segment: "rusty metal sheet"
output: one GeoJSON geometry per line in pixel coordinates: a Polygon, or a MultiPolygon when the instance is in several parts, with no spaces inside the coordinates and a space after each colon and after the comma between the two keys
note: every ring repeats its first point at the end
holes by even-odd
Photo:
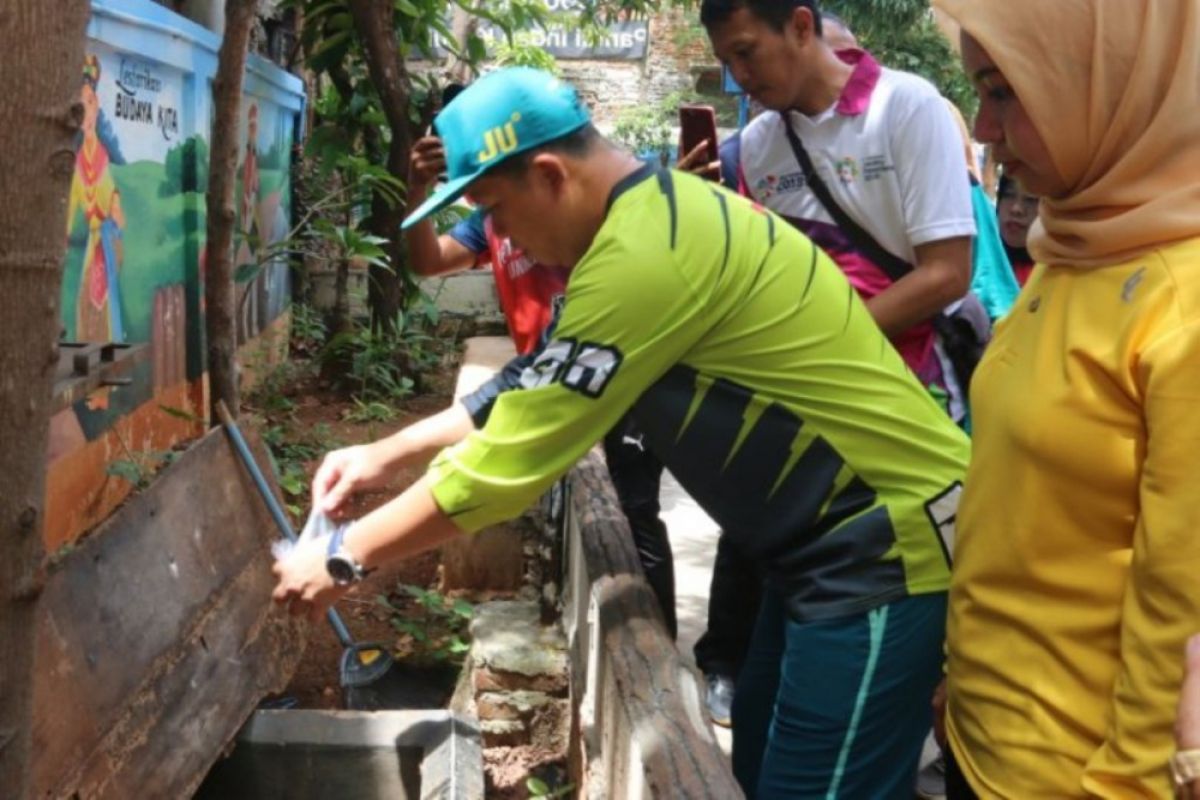
{"type": "MultiPolygon", "coordinates": [[[[212,430],[82,543],[64,555],[49,576],[40,604],[35,663],[33,780],[36,797],[184,797],[190,795],[264,694],[284,688],[303,651],[303,628],[271,607],[270,542],[276,537],[272,520],[222,430],[212,430]]],[[[260,464],[267,465],[262,445],[250,438],[260,464]]]]}

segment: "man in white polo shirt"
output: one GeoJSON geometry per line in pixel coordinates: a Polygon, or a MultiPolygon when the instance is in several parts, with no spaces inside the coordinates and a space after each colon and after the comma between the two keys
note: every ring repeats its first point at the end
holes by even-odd
{"type": "Polygon", "coordinates": [[[700,13],[715,52],[747,93],[767,110],[745,128],[737,143],[742,192],[791,221],[834,258],[866,303],[869,311],[917,376],[956,418],[961,418],[963,392],[936,351],[933,318],[966,295],[970,280],[971,240],[975,232],[969,182],[958,130],[937,90],[921,77],[881,67],[867,52],[855,49],[834,51],[822,37],[822,20],[814,0],[703,0],[700,13]],[[891,257],[889,265],[829,210],[808,179],[788,127],[835,205],[891,257]],[[908,271],[896,279],[897,263],[908,271]]]}

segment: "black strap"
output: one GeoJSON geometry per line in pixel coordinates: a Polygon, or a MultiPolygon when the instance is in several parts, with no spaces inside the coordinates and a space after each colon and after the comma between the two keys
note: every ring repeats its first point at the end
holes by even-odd
{"type": "Polygon", "coordinates": [[[850,217],[834,200],[827,186],[819,176],[808,153],[793,129],[785,113],[781,113],[780,117],[795,156],[801,167],[808,185],[841,230],[849,237],[856,247],[895,282],[912,271],[912,265],[888,251],[877,242],[875,238],[850,217]]]}

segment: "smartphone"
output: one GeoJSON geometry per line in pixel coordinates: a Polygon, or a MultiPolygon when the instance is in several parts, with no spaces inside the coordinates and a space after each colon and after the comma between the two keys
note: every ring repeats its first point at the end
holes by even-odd
{"type": "Polygon", "coordinates": [[[716,116],[713,106],[700,104],[687,104],[679,106],[679,115],[681,135],[680,144],[680,157],[689,153],[703,141],[708,140],[704,158],[705,162],[712,162],[718,160],[718,150],[716,116]]]}

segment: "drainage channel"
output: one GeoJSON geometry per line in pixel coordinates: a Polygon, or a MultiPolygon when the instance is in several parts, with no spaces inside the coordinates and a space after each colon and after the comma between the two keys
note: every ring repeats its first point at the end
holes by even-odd
{"type": "Polygon", "coordinates": [[[239,733],[232,754],[216,764],[195,796],[200,800],[265,800],[279,798],[302,800],[336,797],[340,800],[473,800],[483,797],[484,785],[479,729],[472,721],[449,711],[380,711],[257,710],[239,733]]]}

